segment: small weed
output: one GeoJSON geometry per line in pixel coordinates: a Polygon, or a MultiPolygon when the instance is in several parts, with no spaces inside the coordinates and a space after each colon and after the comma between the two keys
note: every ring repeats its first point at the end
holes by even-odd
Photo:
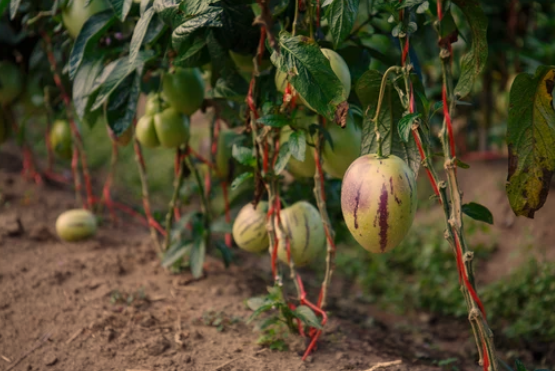
{"type": "Polygon", "coordinates": [[[110,303],[113,305],[120,304],[124,304],[128,306],[132,305],[138,301],[144,301],[146,298],[146,294],[144,288],[142,286],[134,292],[128,293],[118,290],[117,289],[111,292],[110,297],[110,303]]]}
{"type": "Polygon", "coordinates": [[[229,316],[223,312],[210,310],[203,312],[202,317],[195,322],[205,326],[215,327],[218,332],[222,332],[236,324],[243,321],[241,318],[233,316],[229,316]]]}

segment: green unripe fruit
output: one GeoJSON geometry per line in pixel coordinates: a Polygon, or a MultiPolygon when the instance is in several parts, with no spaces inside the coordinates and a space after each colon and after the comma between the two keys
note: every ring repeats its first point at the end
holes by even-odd
{"type": "Polygon", "coordinates": [[[322,163],[323,170],[333,177],[339,179],[343,178],[345,172],[352,162],[356,160],[360,156],[361,140],[361,133],[358,127],[357,127],[351,114],[349,114],[345,128],[342,128],[334,123],[329,123],[326,127],[331,137],[333,145],[333,149],[329,141],[325,141],[322,151],[322,163]]]}
{"type": "Polygon", "coordinates": [[[62,19],[64,25],[71,37],[76,38],[80,32],[84,24],[91,16],[104,10],[108,9],[108,4],[103,0],[92,0],[86,7],[87,0],[72,0],[69,6],[64,7],[62,11],[62,19]]]}
{"type": "MultiPolygon", "coordinates": [[[[313,151],[315,149],[307,144],[306,149],[305,156],[305,160],[302,162],[291,156],[288,162],[287,167],[288,171],[296,178],[307,177],[313,177],[315,173],[316,167],[313,151]]],[[[280,135],[280,142],[283,146],[283,144],[289,141],[289,138],[293,131],[290,127],[286,126],[282,128],[280,135]]]]}
{"type": "Polygon", "coordinates": [[[186,144],[189,139],[189,119],[171,106],[160,113],[154,115],[154,125],[157,138],[162,146],[168,148],[176,148],[183,144],[186,144]]]}
{"type": "Polygon", "coordinates": [[[147,97],[144,114],[147,115],[153,116],[158,113],[162,112],[164,110],[169,107],[169,104],[162,99],[160,95],[161,94],[154,94],[150,93],[147,97]]]}
{"type": "Polygon", "coordinates": [[[163,90],[162,94],[165,100],[178,111],[186,115],[191,115],[201,107],[204,99],[204,91],[205,87],[203,78],[198,68],[176,68],[174,74],[166,73],[163,78],[163,90]]]}
{"type": "Polygon", "coordinates": [[[53,125],[50,131],[50,140],[51,146],[56,154],[63,159],[70,159],[72,156],[72,136],[70,126],[68,122],[64,120],[56,120],[53,125]]]}
{"type": "Polygon", "coordinates": [[[237,133],[232,130],[224,129],[219,132],[218,139],[217,151],[216,156],[216,172],[219,178],[224,180],[228,179],[231,171],[232,151],[234,141],[237,137],[237,133]]]}
{"type": "Polygon", "coordinates": [[[157,136],[153,117],[149,115],[145,115],[138,120],[135,130],[135,134],[138,141],[143,145],[150,148],[154,148],[160,146],[160,142],[157,136]]]}
{"type": "Polygon", "coordinates": [[[72,241],[77,241],[86,239],[92,236],[96,233],[97,225],[96,217],[90,212],[84,209],[73,209],[75,210],[70,210],[63,213],[56,219],[56,231],[58,235],[62,240],[71,242],[72,241]]]}
{"type": "Polygon", "coordinates": [[[22,75],[20,71],[16,65],[10,62],[6,61],[2,61],[0,64],[0,105],[4,105],[12,103],[20,94],[23,88],[23,79],[22,75]]]}
{"type": "Polygon", "coordinates": [[[234,240],[239,247],[244,250],[257,253],[267,250],[269,246],[269,240],[266,228],[266,214],[268,211],[268,202],[259,202],[256,208],[250,203],[246,205],[242,208],[237,216],[233,225],[232,233],[234,240]]]}
{"type": "Polygon", "coordinates": [[[382,253],[390,251],[402,241],[412,225],[417,206],[416,180],[412,171],[402,159],[393,155],[386,158],[379,158],[375,153],[360,157],[352,163],[345,174],[342,184],[341,197],[341,206],[346,225],[353,236],[366,250],[376,253],[382,253]]]}
{"type": "MultiPolygon", "coordinates": [[[[321,50],[325,57],[329,60],[331,69],[339,79],[343,87],[342,94],[342,99],[347,100],[349,96],[351,88],[351,78],[349,69],[343,58],[336,52],[330,49],[322,48],[321,50]]],[[[287,83],[287,74],[278,69],[275,76],[275,82],[277,90],[284,93],[287,83]]],[[[305,106],[314,111],[314,110],[299,93],[299,97],[301,101],[305,106]]]]}
{"type": "Polygon", "coordinates": [[[287,237],[289,238],[291,257],[296,266],[303,266],[309,263],[319,255],[325,253],[326,240],[324,228],[319,212],[313,205],[305,201],[300,201],[287,208],[283,209],[280,214],[283,228],[283,233],[276,222],[275,228],[279,239],[278,248],[278,257],[283,263],[288,263],[287,252],[287,237]]]}
{"type": "MultiPolygon", "coordinates": [[[[242,54],[231,51],[228,52],[230,56],[240,71],[251,74],[254,70],[254,65],[253,60],[254,56],[246,54],[242,54]]],[[[263,71],[271,67],[271,61],[268,59],[263,59],[261,64],[259,66],[259,71],[263,71]]]]}

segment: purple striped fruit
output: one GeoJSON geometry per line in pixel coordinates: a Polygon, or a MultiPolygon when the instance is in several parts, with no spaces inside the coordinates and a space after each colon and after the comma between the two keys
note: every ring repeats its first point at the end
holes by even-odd
{"type": "Polygon", "coordinates": [[[391,250],[401,242],[409,230],[413,221],[417,205],[416,184],[415,177],[412,171],[402,159],[393,155],[386,158],[380,158],[375,154],[369,154],[356,159],[347,170],[343,179],[341,194],[341,205],[344,218],[347,226],[353,236],[366,250],[376,253],[383,253],[391,250]]]}
{"type": "Polygon", "coordinates": [[[251,252],[258,253],[267,250],[269,246],[269,240],[266,228],[266,214],[268,211],[268,202],[260,202],[255,209],[251,203],[246,205],[241,209],[234,222],[232,232],[233,237],[237,245],[242,249],[251,252]]]}
{"type": "Polygon", "coordinates": [[[323,224],[318,210],[311,204],[305,201],[300,201],[287,208],[283,209],[280,213],[284,234],[277,224],[275,226],[279,241],[278,248],[278,258],[285,263],[288,263],[287,253],[286,236],[289,238],[290,243],[291,257],[296,266],[304,266],[313,260],[319,255],[325,253],[326,239],[323,224]]]}

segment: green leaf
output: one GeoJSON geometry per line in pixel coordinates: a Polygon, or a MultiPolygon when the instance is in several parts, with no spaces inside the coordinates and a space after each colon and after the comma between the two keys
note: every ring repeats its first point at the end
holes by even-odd
{"type": "Polygon", "coordinates": [[[477,203],[472,202],[467,204],[462,205],[462,212],[468,216],[476,220],[481,221],[493,225],[494,222],[492,213],[486,207],[482,205],[477,203]]]}
{"type": "Polygon", "coordinates": [[[539,66],[534,76],[523,72],[516,77],[510,90],[508,124],[507,131],[507,141],[509,152],[509,163],[508,180],[506,188],[510,204],[516,215],[521,215],[533,218],[536,211],[543,206],[548,195],[550,182],[555,170],[555,111],[552,105],[555,82],[555,66],[539,66]]]}
{"type": "Polygon", "coordinates": [[[132,2],[133,4],[133,0],[108,0],[113,10],[113,11],[119,19],[123,22],[126,18],[131,8],[132,2]]]}
{"type": "Polygon", "coordinates": [[[231,189],[233,190],[240,186],[241,185],[247,180],[253,178],[254,176],[253,172],[245,172],[236,177],[231,184],[231,189]]]}
{"type": "Polygon", "coordinates": [[[222,12],[222,8],[217,6],[209,6],[199,13],[188,13],[189,17],[185,21],[175,28],[172,34],[172,44],[175,50],[181,50],[182,44],[187,42],[193,33],[194,32],[200,29],[208,27],[222,27],[220,16],[222,12]]]}
{"type": "Polygon", "coordinates": [[[291,153],[289,149],[289,143],[287,142],[280,146],[280,150],[275,164],[274,169],[275,174],[280,174],[283,170],[287,164],[291,155],[291,153]]]}
{"type": "Polygon", "coordinates": [[[5,10],[7,9],[11,2],[10,0],[0,0],[0,17],[3,17],[5,10]]]}
{"type": "MultiPolygon", "coordinates": [[[[107,123],[117,137],[121,135],[132,125],[136,112],[137,105],[141,89],[142,71],[142,66],[136,69],[137,70],[133,76],[130,76],[131,85],[122,84],[118,90],[124,103],[116,109],[109,109],[105,112],[105,116],[107,123]]],[[[107,107],[109,108],[114,100],[118,100],[118,96],[115,92],[110,96],[107,107]]]]}
{"type": "Polygon", "coordinates": [[[267,304],[267,299],[264,297],[252,297],[247,300],[246,303],[247,306],[250,310],[255,311],[264,305],[267,304]]]}
{"type": "Polygon", "coordinates": [[[463,169],[469,169],[470,167],[471,166],[467,164],[460,160],[461,159],[456,158],[455,161],[456,166],[463,169]]]}
{"type": "Polygon", "coordinates": [[[234,144],[232,148],[232,155],[237,161],[243,165],[248,166],[255,166],[256,164],[256,159],[254,155],[253,154],[253,150],[249,148],[243,147],[236,144],[234,144]]]}
{"type": "Polygon", "coordinates": [[[290,152],[293,157],[302,162],[304,162],[305,158],[306,150],[306,135],[304,130],[298,130],[291,133],[291,134],[288,140],[290,152]]]}
{"type": "Polygon", "coordinates": [[[185,68],[197,67],[209,62],[210,58],[208,51],[206,47],[208,43],[206,37],[204,30],[200,30],[200,32],[196,32],[189,38],[187,43],[181,45],[181,48],[178,52],[176,57],[173,62],[174,66],[179,66],[185,68]]]}
{"type": "Polygon", "coordinates": [[[280,128],[290,124],[290,119],[284,115],[280,114],[269,114],[258,119],[257,122],[258,123],[269,126],[277,128],[280,128]]]}
{"type": "Polygon", "coordinates": [[[80,65],[83,61],[86,53],[92,49],[97,48],[98,42],[111,25],[114,23],[115,19],[111,10],[107,10],[93,15],[86,21],[76,39],[72,49],[69,61],[69,75],[72,80],[74,78],[80,65]]]}
{"type": "Polygon", "coordinates": [[[258,317],[258,316],[264,312],[271,310],[274,308],[274,303],[270,302],[268,303],[263,305],[257,308],[249,317],[246,322],[246,324],[248,324],[258,317]]]}
{"type": "Polygon", "coordinates": [[[21,1],[22,0],[11,0],[10,3],[10,20],[13,20],[15,17],[19,8],[21,1]]]}
{"type": "MultiPolygon", "coordinates": [[[[378,127],[382,142],[382,154],[385,156],[392,154],[397,156],[404,160],[417,176],[420,163],[420,156],[413,137],[409,136],[408,142],[404,142],[399,135],[399,130],[395,130],[395,125],[401,120],[404,110],[398,94],[389,81],[384,92],[384,97],[378,120],[378,127]]],[[[374,70],[369,70],[359,80],[356,87],[356,92],[365,113],[362,130],[361,155],[377,152],[378,142],[375,133],[375,125],[372,119],[375,114],[378,101],[381,83],[383,75],[379,72],[374,70]]]]}
{"type": "Polygon", "coordinates": [[[460,65],[461,72],[458,83],[455,88],[455,94],[460,98],[464,97],[471,91],[472,87],[486,64],[488,55],[487,32],[488,20],[484,13],[479,0],[452,0],[461,10],[468,21],[472,36],[471,47],[470,51],[461,58],[460,65]]]}
{"type": "Polygon", "coordinates": [[[94,82],[101,72],[103,67],[102,59],[98,59],[94,61],[86,61],[81,64],[78,70],[73,83],[73,104],[76,112],[79,118],[83,119],[90,108],[95,98],[94,92],[95,88],[94,82]]]}
{"type": "Polygon", "coordinates": [[[334,48],[338,48],[343,41],[348,37],[353,27],[356,20],[357,12],[359,5],[359,0],[333,0],[327,9],[327,17],[334,48]]]}
{"type": "Polygon", "coordinates": [[[161,263],[164,268],[167,268],[171,266],[179,260],[190,252],[193,246],[192,243],[181,244],[177,243],[170,247],[166,253],[165,253],[161,263]]]}
{"type": "Polygon", "coordinates": [[[220,252],[222,256],[222,259],[226,268],[228,268],[232,262],[233,260],[233,254],[231,249],[224,243],[220,240],[215,242],[216,247],[220,252]]]}
{"type": "Polygon", "coordinates": [[[191,272],[194,278],[200,278],[203,273],[203,266],[205,258],[206,251],[206,246],[203,238],[197,238],[194,243],[193,247],[191,251],[190,260],[190,264],[191,272]]]}
{"type": "Polygon", "coordinates": [[[295,317],[299,319],[305,324],[311,327],[318,329],[322,329],[322,326],[316,315],[310,307],[302,305],[296,308],[292,313],[295,317]]]}
{"type": "Polygon", "coordinates": [[[150,8],[144,12],[139,20],[136,25],[134,29],[133,35],[130,44],[129,61],[128,61],[130,68],[134,65],[139,53],[142,44],[149,26],[151,20],[155,13],[154,8],[150,8]]]}
{"type": "Polygon", "coordinates": [[[415,121],[421,117],[420,113],[411,113],[413,114],[408,114],[402,117],[399,122],[398,125],[398,132],[400,137],[403,142],[408,143],[412,126],[415,121]]]}
{"type": "Polygon", "coordinates": [[[526,367],[525,366],[520,360],[516,359],[515,362],[516,371],[527,371],[526,367]]]}
{"type": "Polygon", "coordinates": [[[337,106],[344,101],[343,96],[343,87],[341,82],[331,68],[329,60],[325,57],[317,43],[303,36],[294,36],[284,31],[280,34],[279,43],[281,52],[279,55],[274,51],[271,58],[274,65],[283,72],[287,73],[288,80],[295,89],[313,109],[328,119],[333,120],[337,106]]]}

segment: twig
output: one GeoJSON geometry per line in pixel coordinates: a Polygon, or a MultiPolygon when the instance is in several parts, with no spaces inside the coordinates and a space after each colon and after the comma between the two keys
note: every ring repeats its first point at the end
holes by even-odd
{"type": "Polygon", "coordinates": [[[42,338],[37,341],[33,347],[17,359],[11,366],[6,369],[6,371],[9,371],[16,367],[17,365],[33,352],[39,348],[47,341],[48,341],[51,336],[51,334],[50,333],[46,333],[42,338]]]}
{"type": "Polygon", "coordinates": [[[217,371],[230,364],[233,362],[243,358],[245,357],[238,357],[233,359],[232,359],[220,365],[213,369],[213,371],[217,371]]]}
{"type": "Polygon", "coordinates": [[[9,363],[11,363],[11,360],[7,357],[3,355],[0,356],[4,361],[5,361],[9,363]]]}
{"type": "Polygon", "coordinates": [[[84,328],[82,328],[78,330],[66,341],[66,344],[69,344],[79,336],[84,330],[84,328]]]}
{"type": "Polygon", "coordinates": [[[253,23],[254,25],[259,24],[265,29],[268,36],[269,43],[272,49],[279,55],[280,53],[280,48],[275,36],[271,31],[272,29],[272,14],[270,8],[269,9],[270,4],[270,0],[256,0],[261,9],[261,14],[257,17],[255,19],[253,23]]]}
{"type": "Polygon", "coordinates": [[[374,371],[380,368],[384,368],[388,367],[402,364],[402,360],[397,360],[395,361],[385,362],[381,362],[376,364],[370,368],[365,371],[374,371]]]}

